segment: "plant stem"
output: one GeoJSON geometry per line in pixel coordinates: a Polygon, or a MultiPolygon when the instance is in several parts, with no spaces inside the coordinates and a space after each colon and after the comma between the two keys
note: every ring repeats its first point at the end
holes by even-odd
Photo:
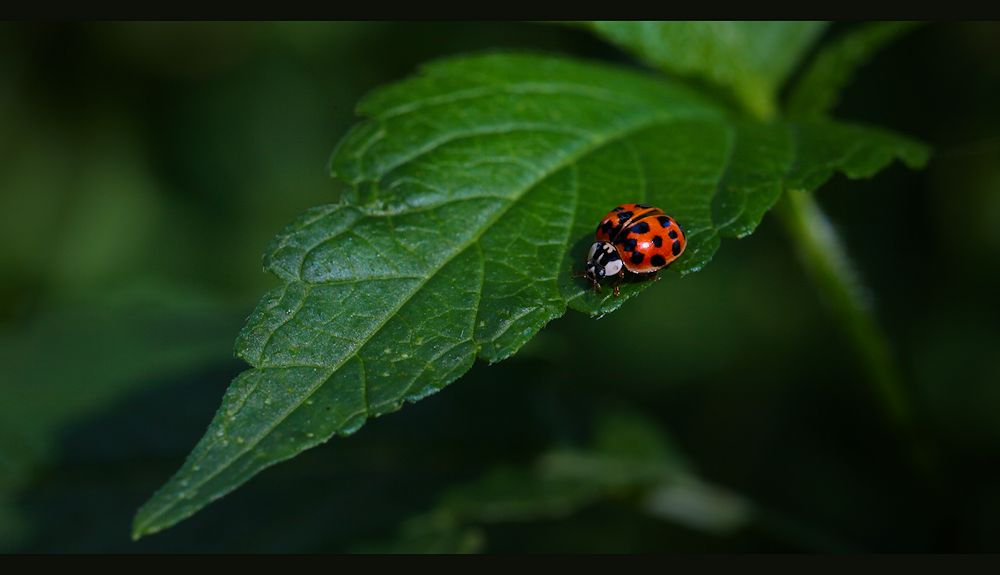
{"type": "Polygon", "coordinates": [[[803,190],[788,190],[774,209],[796,246],[801,261],[824,296],[861,359],[865,370],[886,415],[900,431],[911,439],[914,428],[912,409],[897,368],[892,358],[887,340],[873,317],[870,301],[834,229],[815,201],[811,193],[803,190]]]}

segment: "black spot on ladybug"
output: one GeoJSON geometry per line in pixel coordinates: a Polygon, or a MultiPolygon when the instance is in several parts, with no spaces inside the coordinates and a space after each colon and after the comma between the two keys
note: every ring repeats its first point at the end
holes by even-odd
{"type": "Polygon", "coordinates": [[[624,207],[620,206],[618,206],[614,208],[614,211],[618,211],[619,212],[624,210],[624,207]]]}
{"type": "Polygon", "coordinates": [[[658,247],[662,246],[663,242],[662,237],[658,236],[654,236],[652,239],[652,243],[657,247],[658,247]]]}
{"type": "Polygon", "coordinates": [[[681,250],[681,246],[679,241],[675,240],[674,240],[672,244],[672,250],[671,248],[672,253],[674,256],[678,256],[680,254],[681,250]]]}
{"type": "Polygon", "coordinates": [[[627,251],[634,251],[636,247],[637,241],[634,237],[626,240],[623,244],[623,249],[627,251]]]}
{"type": "Polygon", "coordinates": [[[634,252],[630,258],[631,263],[636,264],[641,264],[644,259],[644,255],[640,252],[634,252]]]}
{"type": "Polygon", "coordinates": [[[650,228],[648,223],[644,222],[639,222],[631,227],[630,231],[634,233],[641,234],[649,232],[650,228]]]}
{"type": "Polygon", "coordinates": [[[651,258],[650,262],[653,266],[657,267],[661,267],[665,265],[666,261],[664,257],[660,254],[656,254],[651,258]]]}
{"type": "Polygon", "coordinates": [[[658,220],[660,224],[663,228],[667,228],[669,227],[671,223],[671,219],[667,216],[658,216],[658,220]]]}
{"type": "Polygon", "coordinates": [[[633,216],[633,213],[628,211],[624,211],[626,212],[621,212],[617,214],[617,216],[619,220],[619,222],[623,222],[627,220],[633,216]]]}
{"type": "Polygon", "coordinates": [[[668,234],[668,236],[672,239],[677,239],[678,235],[676,231],[674,230],[670,230],[668,234]]]}
{"type": "Polygon", "coordinates": [[[606,233],[610,233],[610,232],[614,226],[610,220],[606,220],[599,226],[599,230],[602,230],[606,233]]]}

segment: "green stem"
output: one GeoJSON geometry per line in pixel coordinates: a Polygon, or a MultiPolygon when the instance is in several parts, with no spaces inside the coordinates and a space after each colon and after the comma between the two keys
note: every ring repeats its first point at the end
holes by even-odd
{"type": "Polygon", "coordinates": [[[914,431],[912,410],[885,337],[873,317],[871,307],[865,292],[835,231],[816,203],[811,193],[803,190],[788,190],[776,207],[776,212],[796,246],[803,264],[825,297],[862,361],[864,369],[887,416],[902,433],[909,435],[914,431]]]}

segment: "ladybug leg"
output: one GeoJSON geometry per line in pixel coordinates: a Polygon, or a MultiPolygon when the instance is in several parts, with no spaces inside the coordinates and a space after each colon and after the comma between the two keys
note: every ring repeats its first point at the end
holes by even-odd
{"type": "Polygon", "coordinates": [[[599,281],[588,276],[586,272],[581,272],[576,270],[571,267],[571,277],[576,278],[586,278],[592,283],[592,287],[595,293],[599,293],[601,290],[601,286],[599,281]]]}
{"type": "Polygon", "coordinates": [[[620,286],[625,276],[625,272],[624,267],[617,275],[616,280],[613,285],[613,293],[615,297],[620,297],[620,286]]]}
{"type": "Polygon", "coordinates": [[[587,272],[578,271],[572,268],[571,269],[571,277],[574,278],[585,278],[590,279],[586,273],[587,272]]]}

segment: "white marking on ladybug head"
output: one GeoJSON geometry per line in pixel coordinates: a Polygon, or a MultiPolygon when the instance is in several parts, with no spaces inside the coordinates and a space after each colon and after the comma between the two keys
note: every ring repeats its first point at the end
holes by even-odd
{"type": "Polygon", "coordinates": [[[620,272],[623,263],[621,258],[606,262],[604,266],[604,271],[603,275],[606,277],[614,276],[620,272]]]}
{"type": "Polygon", "coordinates": [[[622,267],[622,262],[617,250],[610,242],[599,241],[593,244],[588,255],[587,264],[587,275],[592,279],[597,279],[605,277],[609,277],[619,273],[622,267]]]}
{"type": "Polygon", "coordinates": [[[598,249],[604,242],[595,242],[590,249],[586,259],[587,262],[591,262],[593,259],[595,254],[598,249]]]}

